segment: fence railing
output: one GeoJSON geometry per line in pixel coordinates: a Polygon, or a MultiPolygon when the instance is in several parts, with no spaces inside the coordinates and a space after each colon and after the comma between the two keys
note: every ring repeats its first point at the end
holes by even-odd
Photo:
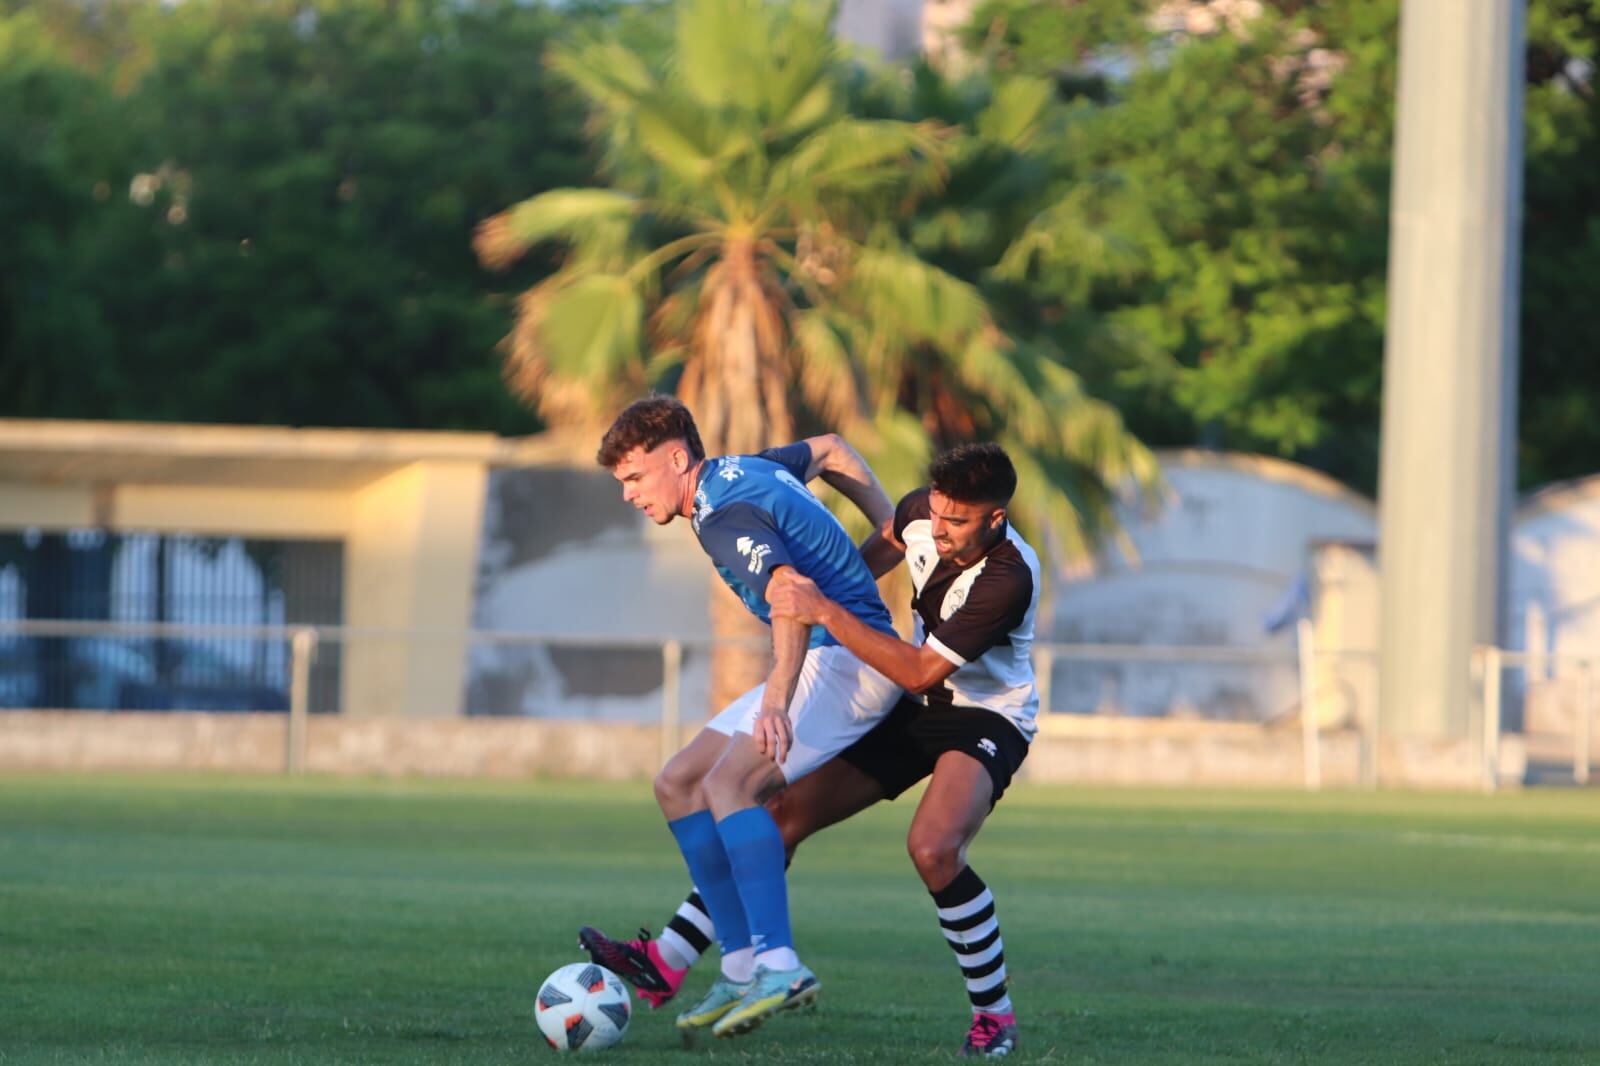
{"type": "MultiPolygon", "coordinates": [[[[84,674],[97,701],[60,702],[57,707],[275,711],[286,713],[284,766],[292,773],[304,769],[309,716],[353,708],[378,713],[368,699],[403,701],[412,680],[435,681],[450,705],[467,714],[544,714],[659,723],[662,759],[678,749],[687,707],[706,692],[713,639],[574,635],[482,630],[408,630],[337,626],[232,625],[0,619],[0,707],[53,707],[39,696],[76,692],[66,683],[42,693],[36,679],[55,669],[84,674]],[[576,696],[549,678],[579,678],[593,690],[576,696]],[[538,670],[517,657],[541,657],[538,670]],[[73,652],[74,640],[93,653],[73,652]]],[[[1310,622],[1300,622],[1295,641],[1260,647],[1037,643],[1033,648],[1042,714],[1109,713],[1160,716],[1150,707],[1182,705],[1206,717],[1271,724],[1299,716],[1305,788],[1322,787],[1322,707],[1332,698],[1345,708],[1333,728],[1354,728],[1359,738],[1359,781],[1376,786],[1381,728],[1374,650],[1318,648],[1310,622]],[[1207,692],[1251,687],[1236,680],[1240,672],[1269,671],[1250,707],[1206,706],[1207,692]],[[1106,707],[1083,702],[1094,685],[1129,683],[1146,688],[1132,694],[1119,691],[1106,707]]],[[[1473,751],[1485,790],[1499,787],[1508,674],[1520,670],[1531,678],[1554,673],[1577,695],[1571,721],[1571,781],[1582,786],[1591,782],[1596,715],[1600,712],[1600,655],[1539,653],[1482,646],[1471,664],[1481,696],[1471,711],[1473,751]]],[[[763,643],[745,641],[728,644],[759,650],[763,643]]],[[[1552,734],[1541,742],[1564,743],[1566,738],[1552,734]]]]}
{"type": "Polygon", "coordinates": [[[1474,655],[1473,672],[1482,689],[1481,740],[1485,788],[1491,791],[1498,787],[1501,737],[1503,730],[1505,680],[1508,672],[1521,669],[1526,675],[1552,669],[1566,668],[1575,672],[1581,694],[1574,716],[1572,735],[1571,774],[1574,785],[1585,786],[1591,779],[1594,718],[1600,703],[1600,656],[1593,655],[1519,651],[1492,646],[1480,646],[1474,655]]]}
{"type": "MultiPolygon", "coordinates": [[[[710,638],[668,639],[494,631],[390,629],[323,625],[235,625],[46,620],[0,620],[0,649],[22,642],[85,642],[97,653],[117,652],[117,664],[75,660],[69,650],[56,649],[67,670],[127,672],[124,658],[141,662],[139,680],[118,697],[102,684],[100,705],[110,709],[264,710],[286,713],[284,765],[293,774],[305,768],[310,715],[351,709],[372,710],[366,699],[397,699],[395,677],[435,650],[457,664],[450,698],[466,713],[527,713],[519,701],[531,675],[518,655],[567,655],[567,673],[585,674],[591,686],[618,683],[618,658],[633,659],[632,696],[550,699],[566,708],[588,708],[577,716],[658,720],[662,760],[678,749],[690,695],[705,689],[708,653],[720,644],[710,638]],[[209,649],[213,658],[250,659],[270,666],[241,691],[218,678],[187,688],[175,681],[162,692],[147,651],[168,641],[209,649]],[[161,697],[151,706],[137,701],[154,693],[161,697]]],[[[1119,693],[1109,706],[1072,706],[1070,711],[1159,717],[1151,708],[1165,699],[1208,717],[1268,723],[1285,719],[1314,703],[1317,654],[1306,625],[1297,642],[1261,648],[1042,643],[1033,647],[1042,714],[1061,713],[1058,668],[1081,689],[1110,677],[1144,683],[1155,677],[1154,693],[1119,693]],[[1262,670],[1274,673],[1271,683],[1254,686],[1267,694],[1244,707],[1206,704],[1210,691],[1250,689],[1237,675],[1262,670]]],[[[1322,785],[1320,730],[1315,714],[1301,714],[1306,788],[1322,785]]],[[[6,671],[0,654],[0,706],[49,706],[6,696],[6,671]]],[[[1362,728],[1363,767],[1370,763],[1370,739],[1362,728]]],[[[721,642],[721,646],[764,647],[762,642],[721,642]]],[[[39,667],[37,662],[13,668],[13,672],[39,667]]]]}

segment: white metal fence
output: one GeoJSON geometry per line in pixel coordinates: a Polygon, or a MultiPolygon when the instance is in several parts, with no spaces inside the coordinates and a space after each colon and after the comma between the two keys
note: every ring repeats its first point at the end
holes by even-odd
{"type": "MultiPolygon", "coordinates": [[[[663,755],[676,749],[686,717],[698,717],[708,703],[711,639],[667,640],[482,631],[388,630],[338,626],[199,625],[90,621],[0,620],[0,707],[49,709],[271,711],[286,713],[285,764],[293,773],[304,767],[309,716],[353,710],[373,714],[377,700],[391,713],[404,714],[404,679],[434,682],[439,671],[457,671],[438,688],[451,713],[659,722],[663,755]],[[51,685],[29,684],[29,676],[51,670],[59,674],[51,685]],[[39,702],[40,693],[82,698],[39,702]],[[416,669],[430,655],[436,668],[416,669]],[[158,660],[178,669],[157,670],[158,660]]],[[[1263,648],[1040,644],[1034,647],[1042,713],[1159,717],[1175,709],[1189,717],[1272,723],[1297,713],[1303,666],[1290,645],[1263,648]],[[1265,693],[1243,700],[1239,692],[1265,693]]],[[[1306,783],[1320,785],[1318,729],[1306,719],[1306,783]]],[[[423,713],[440,714],[437,703],[423,713]]]]}
{"type": "Polygon", "coordinates": [[[1488,646],[1478,648],[1472,666],[1482,691],[1481,743],[1486,788],[1497,787],[1508,681],[1521,680],[1521,690],[1510,693],[1524,701],[1522,724],[1526,741],[1547,752],[1566,747],[1570,753],[1571,781],[1580,787],[1590,784],[1595,716],[1600,703],[1600,656],[1527,652],[1488,646]],[[1563,680],[1576,694],[1571,710],[1570,736],[1528,730],[1527,703],[1534,690],[1530,679],[1563,680]]]}
{"type": "MultiPolygon", "coordinates": [[[[69,646],[59,657],[68,670],[116,675],[94,679],[93,692],[145,695],[168,680],[167,703],[150,709],[280,711],[286,714],[285,765],[292,773],[304,768],[309,716],[349,710],[352,698],[370,713],[369,698],[404,699],[409,677],[440,682],[451,713],[659,722],[663,755],[677,749],[687,708],[705,708],[709,686],[710,639],[668,640],[483,631],[387,630],[337,626],[263,626],[0,620],[0,707],[59,709],[29,698],[28,673],[39,671],[38,646],[52,642],[69,646]],[[256,663],[253,683],[242,688],[223,683],[224,672],[195,685],[187,674],[151,674],[149,648],[180,642],[188,650],[167,662],[256,663]],[[127,661],[146,664],[130,672],[127,661]]],[[[1295,641],[1262,647],[1035,644],[1041,713],[1159,717],[1176,709],[1187,717],[1276,724],[1298,720],[1307,789],[1322,786],[1322,732],[1354,731],[1359,738],[1361,783],[1376,785],[1382,727],[1377,700],[1377,655],[1371,650],[1317,648],[1310,623],[1301,621],[1295,641]]],[[[1589,783],[1594,714],[1600,701],[1600,657],[1539,655],[1485,647],[1473,661],[1483,698],[1472,711],[1476,753],[1485,789],[1498,786],[1506,675],[1563,669],[1581,680],[1581,698],[1569,742],[1573,782],[1589,783]]],[[[100,709],[142,709],[135,701],[103,695],[100,709]]]]}

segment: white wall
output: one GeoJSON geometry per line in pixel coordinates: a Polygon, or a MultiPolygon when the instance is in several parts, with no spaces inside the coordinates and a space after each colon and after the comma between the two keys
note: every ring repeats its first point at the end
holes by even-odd
{"type": "MultiPolygon", "coordinates": [[[[496,471],[490,478],[473,625],[479,629],[533,633],[553,637],[613,637],[619,640],[702,640],[710,635],[708,596],[713,573],[686,520],[659,528],[622,502],[614,480],[602,471],[545,468],[496,471]]],[[[501,644],[473,648],[467,706],[475,714],[546,715],[604,720],[655,720],[662,706],[660,656],[650,650],[546,648],[501,644]]],[[[682,705],[686,719],[699,716],[706,704],[709,680],[706,656],[689,652],[683,663],[682,705]]]]}
{"type": "Polygon", "coordinates": [[[1264,623],[1308,571],[1313,541],[1373,538],[1376,512],[1371,502],[1306,467],[1258,457],[1187,451],[1162,454],[1162,467],[1173,494],[1168,506],[1153,521],[1128,512],[1124,517],[1137,559],[1106,552],[1087,576],[1058,575],[1051,639],[1062,643],[1204,646],[1277,649],[1280,665],[1085,662],[1058,666],[1052,677],[1052,709],[1082,713],[1188,716],[1258,720],[1293,711],[1297,697],[1291,633],[1267,634],[1264,623]]]}

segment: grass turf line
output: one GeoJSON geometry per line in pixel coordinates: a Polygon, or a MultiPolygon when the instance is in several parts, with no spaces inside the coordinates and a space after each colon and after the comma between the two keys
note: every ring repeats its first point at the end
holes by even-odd
{"type": "MultiPolygon", "coordinates": [[[[579,957],[573,934],[586,921],[623,934],[642,921],[659,928],[686,888],[680,861],[643,784],[417,782],[269,778],[21,775],[0,779],[0,1063],[518,1063],[547,1054],[531,1021],[534,989],[549,970],[579,957]]],[[[1496,796],[1082,790],[1021,785],[1009,794],[970,856],[997,895],[1023,1037],[1015,1062],[1596,1062],[1600,1052],[1600,794],[1568,791],[1496,796]]],[[[750,1036],[679,1051],[670,1013],[637,1009],[627,1041],[602,1058],[622,1062],[895,1063],[949,1057],[963,1036],[967,1010],[958,971],[902,847],[911,797],[830,830],[801,849],[790,882],[798,945],[826,986],[815,1014],[781,1017],[750,1036]]],[[[711,976],[703,965],[686,989],[697,996],[711,976]]]]}

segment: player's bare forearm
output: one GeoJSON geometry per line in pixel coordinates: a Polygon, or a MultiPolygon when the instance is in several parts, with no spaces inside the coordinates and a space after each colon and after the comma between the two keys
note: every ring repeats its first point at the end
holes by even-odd
{"type": "MultiPolygon", "coordinates": [[[[780,766],[784,763],[792,747],[794,731],[789,715],[789,707],[794,697],[810,638],[810,625],[789,617],[773,617],[772,622],[774,664],[767,680],[761,704],[752,727],[752,736],[759,750],[780,766]]],[[[775,575],[772,584],[778,584],[778,577],[792,571],[785,567],[775,575]]]]}
{"type": "Polygon", "coordinates": [[[894,538],[892,516],[889,521],[883,524],[866,537],[859,547],[859,551],[875,579],[883,577],[903,560],[906,547],[894,538]]]}
{"type": "Polygon", "coordinates": [[[807,471],[807,481],[819,476],[853,503],[876,528],[893,518],[894,506],[880,482],[868,464],[850,444],[837,434],[827,434],[806,439],[813,457],[807,471]]]}
{"type": "Polygon", "coordinates": [[[911,692],[920,694],[939,685],[956,669],[955,665],[926,646],[916,646],[901,640],[895,635],[872,628],[834,601],[824,600],[819,613],[819,621],[842,644],[863,661],[894,682],[911,692]]]}
{"type": "Polygon", "coordinates": [[[792,618],[774,617],[771,621],[774,661],[767,678],[763,706],[786,713],[793,698],[809,644],[811,626],[799,622],[792,618]]]}

